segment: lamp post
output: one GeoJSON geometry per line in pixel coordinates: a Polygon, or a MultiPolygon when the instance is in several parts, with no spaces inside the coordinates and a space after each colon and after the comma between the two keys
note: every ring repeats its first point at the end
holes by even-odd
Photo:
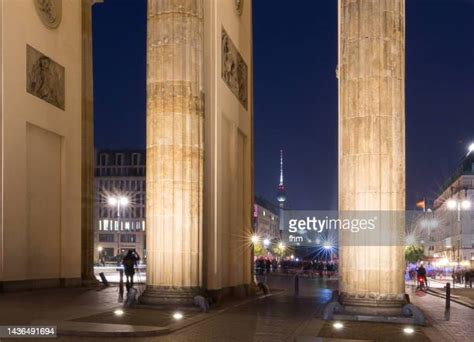
{"type": "Polygon", "coordinates": [[[127,197],[123,196],[109,196],[107,199],[108,204],[112,207],[116,207],[117,211],[117,221],[118,225],[117,242],[117,255],[120,255],[120,234],[121,230],[120,223],[120,207],[124,208],[128,206],[129,204],[129,200],[127,197]]]}
{"type": "MultiPolygon", "coordinates": [[[[465,190],[465,194],[464,199],[461,200],[453,197],[448,200],[447,201],[447,208],[450,210],[456,210],[457,212],[457,222],[459,226],[459,234],[461,237],[461,242],[462,240],[462,235],[463,233],[462,228],[461,211],[464,210],[469,210],[471,207],[471,201],[468,199],[467,194],[467,189],[463,189],[465,190]]],[[[460,253],[461,247],[459,243],[458,244],[458,262],[460,259],[460,253]]]]}

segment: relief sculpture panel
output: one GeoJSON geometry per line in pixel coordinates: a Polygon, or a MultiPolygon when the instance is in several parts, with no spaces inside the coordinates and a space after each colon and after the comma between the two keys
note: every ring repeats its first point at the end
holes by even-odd
{"type": "Polygon", "coordinates": [[[224,29],[222,29],[222,63],[221,67],[222,71],[222,78],[224,81],[246,110],[248,109],[248,69],[247,65],[243,59],[230,38],[224,29]]]}
{"type": "Polygon", "coordinates": [[[65,111],[65,71],[64,67],[60,65],[50,58],[28,45],[27,46],[27,92],[65,111]]]}

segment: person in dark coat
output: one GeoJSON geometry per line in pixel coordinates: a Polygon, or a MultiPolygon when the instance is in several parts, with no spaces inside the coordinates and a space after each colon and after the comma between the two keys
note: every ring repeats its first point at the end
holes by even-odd
{"type": "Polygon", "coordinates": [[[124,268],[124,272],[126,277],[126,288],[128,292],[132,287],[133,289],[134,282],[135,266],[137,266],[140,259],[140,257],[136,251],[131,249],[130,249],[125,256],[122,261],[122,264],[124,268]]]}

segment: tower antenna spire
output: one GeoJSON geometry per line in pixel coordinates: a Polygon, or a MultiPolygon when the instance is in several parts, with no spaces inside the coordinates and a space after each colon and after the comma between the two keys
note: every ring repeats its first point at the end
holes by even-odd
{"type": "Polygon", "coordinates": [[[279,187],[284,187],[283,169],[283,150],[280,150],[280,178],[279,187]]]}

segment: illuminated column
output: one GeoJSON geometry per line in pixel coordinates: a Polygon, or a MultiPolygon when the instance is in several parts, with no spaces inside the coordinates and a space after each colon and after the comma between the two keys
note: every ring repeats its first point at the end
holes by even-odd
{"type": "Polygon", "coordinates": [[[97,282],[93,272],[94,254],[94,227],[93,212],[94,190],[94,162],[93,111],[93,81],[92,58],[92,10],[93,0],[82,0],[81,4],[82,16],[82,126],[81,130],[82,138],[82,160],[81,167],[82,187],[81,191],[82,199],[81,209],[82,213],[81,252],[81,276],[83,281],[88,282],[97,282]]]}
{"type": "MultiPolygon", "coordinates": [[[[339,86],[339,210],[344,211],[352,210],[361,211],[403,211],[405,207],[405,99],[404,90],[405,68],[405,0],[339,0],[339,66],[338,70],[339,86]]],[[[360,313],[370,307],[369,312],[398,312],[404,300],[404,248],[394,241],[392,246],[364,246],[364,242],[352,245],[351,240],[355,238],[353,233],[342,233],[340,251],[340,283],[341,299],[346,308],[360,313]]],[[[402,226],[392,225],[382,227],[384,235],[398,236],[402,226]]]]}
{"type": "Polygon", "coordinates": [[[202,200],[203,178],[203,99],[202,89],[203,73],[202,65],[203,45],[203,17],[202,0],[148,0],[147,73],[147,168],[146,172],[147,200],[146,206],[147,228],[147,288],[139,300],[144,303],[153,304],[191,302],[192,298],[202,283],[202,200]]]}

